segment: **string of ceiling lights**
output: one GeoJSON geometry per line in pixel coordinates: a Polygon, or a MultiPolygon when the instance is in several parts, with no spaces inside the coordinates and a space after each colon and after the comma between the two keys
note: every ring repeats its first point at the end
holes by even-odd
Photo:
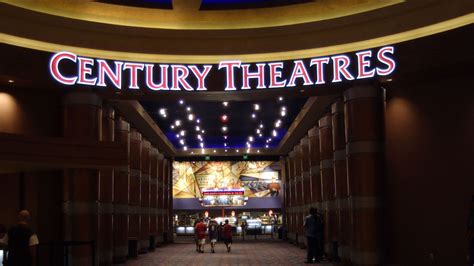
{"type": "MultiPolygon", "coordinates": [[[[257,148],[256,152],[260,154],[260,149],[254,145],[258,138],[261,142],[265,141],[264,148],[268,149],[272,146],[272,142],[279,134],[279,130],[282,126],[282,120],[287,114],[287,108],[283,105],[284,99],[281,95],[277,100],[278,104],[280,104],[279,117],[272,123],[265,124],[264,121],[258,119],[259,115],[262,111],[262,106],[258,103],[253,104],[253,108],[250,115],[249,123],[255,123],[255,134],[250,134],[247,139],[244,145],[238,145],[234,148],[236,153],[239,153],[241,148],[247,152],[245,153],[250,153],[252,148],[257,148]]],[[[186,114],[186,118],[173,120],[170,127],[175,134],[176,139],[181,146],[180,148],[184,151],[197,148],[198,147],[190,147],[186,140],[186,136],[191,133],[187,132],[184,125],[185,123],[191,123],[191,125],[195,130],[196,137],[202,154],[206,154],[206,149],[210,149],[205,144],[205,135],[206,131],[203,126],[200,119],[193,111],[192,106],[186,105],[184,100],[180,99],[178,102],[178,107],[182,109],[186,114]]],[[[232,147],[228,144],[232,136],[228,135],[231,125],[231,118],[226,111],[230,106],[230,102],[224,101],[222,104],[223,111],[220,117],[222,136],[222,146],[226,154],[232,147]]],[[[165,120],[168,116],[168,112],[167,108],[159,108],[158,113],[165,120]]],[[[194,155],[194,150],[189,152],[194,155]]],[[[214,149],[213,152],[215,153],[218,151],[214,149]]],[[[189,129],[189,124],[187,128],[189,129]]]]}

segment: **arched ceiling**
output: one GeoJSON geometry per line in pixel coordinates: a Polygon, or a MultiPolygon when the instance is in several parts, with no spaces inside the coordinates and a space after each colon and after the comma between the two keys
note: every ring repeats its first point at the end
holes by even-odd
{"type": "Polygon", "coordinates": [[[2,0],[0,4],[1,42],[17,46],[52,52],[67,50],[84,56],[135,61],[179,63],[215,63],[222,60],[237,59],[248,62],[284,60],[342,53],[397,43],[430,35],[460,27],[474,22],[474,2],[470,0],[447,1],[443,0],[424,0],[410,1],[388,0],[330,0],[276,7],[239,10],[199,10],[199,0],[174,0],[172,10],[155,9],[113,5],[90,0],[2,0]]]}

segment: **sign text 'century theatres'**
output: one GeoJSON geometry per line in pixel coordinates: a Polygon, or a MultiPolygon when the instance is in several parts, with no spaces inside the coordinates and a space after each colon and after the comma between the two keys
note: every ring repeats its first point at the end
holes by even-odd
{"type": "Polygon", "coordinates": [[[216,75],[223,76],[224,83],[221,87],[227,91],[275,88],[286,88],[298,86],[316,86],[322,84],[370,78],[377,76],[388,76],[395,70],[394,47],[388,46],[377,49],[361,51],[350,55],[345,54],[281,62],[244,63],[240,61],[222,61],[215,65],[208,64],[202,65],[160,64],[118,61],[109,61],[84,57],[68,52],[58,52],[51,57],[49,65],[51,76],[58,82],[65,85],[82,85],[114,88],[120,90],[125,89],[134,90],[147,89],[151,91],[208,91],[207,83],[216,75]]]}

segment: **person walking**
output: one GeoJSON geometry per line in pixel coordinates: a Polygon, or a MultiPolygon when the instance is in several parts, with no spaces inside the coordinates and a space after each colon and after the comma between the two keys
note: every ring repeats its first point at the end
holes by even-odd
{"type": "Polygon", "coordinates": [[[232,227],[229,223],[229,221],[230,220],[226,219],[222,230],[222,234],[223,240],[226,246],[227,250],[227,252],[229,252],[231,251],[232,241],[232,227]]]}
{"type": "Polygon", "coordinates": [[[195,230],[197,236],[198,242],[198,252],[203,253],[204,253],[204,249],[206,233],[207,227],[205,223],[204,224],[203,219],[200,219],[199,223],[196,225],[195,230]]]}
{"type": "Polygon", "coordinates": [[[30,224],[31,218],[30,213],[26,210],[19,211],[17,224],[8,230],[8,233],[4,236],[4,241],[8,246],[8,256],[7,265],[12,266],[32,266],[36,265],[36,247],[39,243],[38,237],[31,228],[30,224]]]}
{"type": "Polygon", "coordinates": [[[211,246],[211,253],[215,253],[215,245],[217,241],[218,237],[218,226],[217,220],[216,222],[212,216],[208,226],[208,234],[211,246]]]}
{"type": "Polygon", "coordinates": [[[199,218],[195,220],[194,225],[194,240],[196,248],[196,252],[199,252],[199,243],[197,234],[196,227],[199,222],[199,218]]]}
{"type": "Polygon", "coordinates": [[[242,220],[241,225],[241,229],[242,239],[245,240],[245,236],[247,232],[247,222],[244,220],[242,220]]]}
{"type": "Polygon", "coordinates": [[[307,258],[305,263],[313,263],[313,259],[314,261],[319,262],[321,258],[320,257],[321,252],[319,243],[322,236],[322,218],[318,213],[316,208],[309,208],[309,215],[305,217],[304,224],[305,234],[307,238],[307,258]]]}

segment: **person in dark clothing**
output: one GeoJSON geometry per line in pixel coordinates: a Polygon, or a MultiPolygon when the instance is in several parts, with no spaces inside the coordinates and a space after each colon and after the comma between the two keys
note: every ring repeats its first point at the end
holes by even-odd
{"type": "Polygon", "coordinates": [[[469,258],[470,266],[474,266],[474,196],[472,196],[471,202],[470,213],[468,223],[468,230],[469,248],[469,258]]]}
{"type": "Polygon", "coordinates": [[[23,210],[19,212],[17,224],[8,230],[8,233],[5,237],[5,242],[8,243],[8,255],[7,266],[27,266],[36,265],[36,247],[39,243],[37,235],[33,231],[30,226],[30,221],[31,219],[30,214],[27,210],[23,210]]]}
{"type": "Polygon", "coordinates": [[[320,244],[323,233],[323,228],[322,230],[323,224],[322,217],[318,213],[316,208],[310,208],[310,214],[306,217],[304,222],[305,234],[307,238],[307,258],[305,263],[313,263],[313,259],[314,261],[319,262],[321,258],[320,244]]]}

